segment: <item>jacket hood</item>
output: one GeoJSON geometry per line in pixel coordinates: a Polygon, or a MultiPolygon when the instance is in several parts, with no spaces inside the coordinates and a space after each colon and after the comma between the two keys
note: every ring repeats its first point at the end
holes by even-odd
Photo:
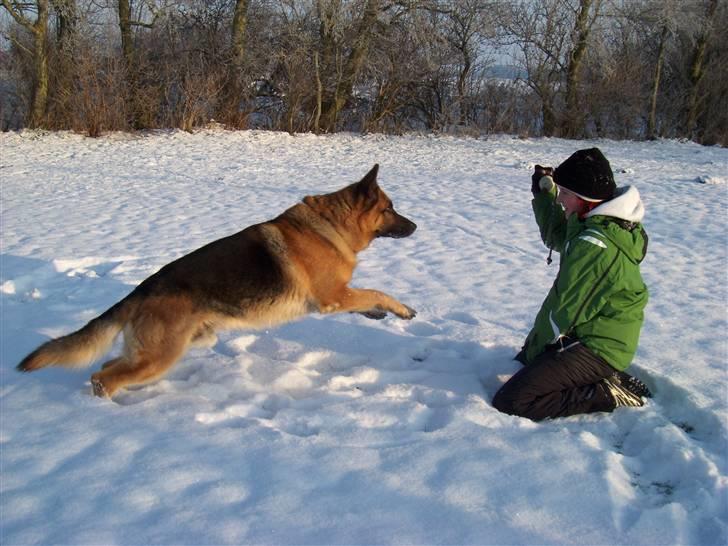
{"type": "Polygon", "coordinates": [[[648,237],[643,227],[640,223],[644,216],[645,210],[637,189],[631,186],[626,186],[617,189],[614,198],[598,206],[586,215],[586,224],[595,227],[611,240],[632,262],[638,264],[644,259],[647,249],[648,237]],[[620,220],[615,223],[614,219],[620,220]]]}
{"type": "Polygon", "coordinates": [[[645,214],[645,210],[638,191],[635,186],[624,186],[616,189],[613,198],[601,204],[588,213],[585,217],[598,216],[596,215],[608,216],[624,220],[628,222],[635,223],[641,222],[645,214]]]}

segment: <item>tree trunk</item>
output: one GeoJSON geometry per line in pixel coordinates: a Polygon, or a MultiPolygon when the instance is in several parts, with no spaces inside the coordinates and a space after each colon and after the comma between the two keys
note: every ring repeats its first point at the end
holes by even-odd
{"type": "Polygon", "coordinates": [[[33,29],[34,37],[34,63],[36,79],[30,115],[30,121],[29,125],[34,128],[42,126],[47,108],[48,98],[49,76],[47,46],[48,14],[48,4],[47,0],[37,0],[38,17],[33,29]]]}
{"type": "Polygon", "coordinates": [[[47,109],[48,99],[49,75],[47,48],[48,22],[49,15],[48,10],[48,0],[37,0],[36,5],[37,16],[35,22],[28,20],[18,5],[7,0],[0,0],[1,3],[17,23],[24,27],[32,34],[34,47],[32,52],[34,75],[31,104],[28,114],[28,125],[32,128],[41,127],[44,121],[47,109]]]}
{"type": "Polygon", "coordinates": [[[140,81],[139,70],[136,55],[132,27],[136,24],[132,21],[131,12],[131,5],[130,0],[118,0],[118,4],[119,26],[121,35],[122,51],[126,70],[127,88],[128,86],[127,99],[127,106],[130,118],[131,126],[135,129],[143,129],[148,125],[148,121],[145,125],[140,89],[139,87],[140,81]]]}
{"type": "Polygon", "coordinates": [[[468,51],[464,47],[463,52],[464,64],[458,76],[457,88],[459,108],[459,124],[462,126],[466,126],[468,119],[468,108],[466,96],[466,88],[467,82],[472,66],[471,58],[468,51]]]}
{"type": "Polygon", "coordinates": [[[586,53],[591,26],[589,18],[593,0],[581,0],[575,23],[574,32],[576,39],[569,56],[567,71],[565,106],[564,118],[562,124],[562,136],[573,139],[581,131],[576,127],[581,124],[578,108],[578,89],[580,82],[580,74],[582,63],[586,53]]]}
{"type": "Polygon", "coordinates": [[[335,27],[341,12],[341,0],[317,0],[316,5],[316,9],[319,20],[320,63],[325,71],[330,71],[334,65],[334,61],[336,53],[336,44],[335,27]]]}
{"type": "Polygon", "coordinates": [[[554,136],[557,128],[556,117],[553,107],[549,100],[542,100],[543,128],[543,132],[544,136],[554,136]]]}
{"type": "Polygon", "coordinates": [[[350,53],[342,70],[341,76],[338,80],[333,93],[324,102],[322,115],[323,129],[327,132],[335,131],[338,114],[351,97],[354,83],[359,74],[367,55],[373,27],[376,21],[379,12],[381,0],[367,0],[350,53]]]}
{"type": "Polygon", "coordinates": [[[657,137],[656,130],[656,112],[657,100],[661,78],[661,73],[665,55],[666,43],[669,31],[667,25],[664,25],[661,33],[658,52],[653,81],[650,104],[647,135],[648,139],[654,139],[657,137]]]}
{"type": "Polygon", "coordinates": [[[245,59],[245,40],[247,24],[247,13],[249,5],[249,0],[236,0],[235,4],[232,28],[232,56],[233,76],[237,78],[239,71],[242,67],[245,59]]]}
{"type": "Polygon", "coordinates": [[[314,52],[314,65],[316,81],[316,101],[313,125],[314,134],[319,134],[320,126],[320,120],[322,108],[322,103],[323,89],[320,70],[318,52],[314,52]]]}
{"type": "Polygon", "coordinates": [[[236,0],[233,15],[231,31],[231,58],[227,70],[227,77],[223,99],[225,115],[229,124],[237,127],[241,126],[243,119],[240,110],[241,101],[244,90],[242,79],[246,57],[246,50],[247,16],[249,5],[249,0],[236,0]]]}
{"type": "Polygon", "coordinates": [[[133,73],[134,61],[134,52],[131,17],[131,8],[129,0],[118,0],[118,8],[119,24],[121,36],[122,52],[128,71],[133,73]]]}
{"type": "Polygon", "coordinates": [[[689,81],[690,85],[689,90],[687,104],[686,126],[687,136],[692,139],[695,139],[697,135],[697,122],[700,106],[699,87],[705,72],[705,56],[708,41],[717,10],[718,0],[710,0],[707,11],[703,28],[703,32],[699,35],[693,54],[692,62],[690,66],[689,81]]]}
{"type": "Polygon", "coordinates": [[[76,30],[77,16],[77,4],[76,0],[56,0],[54,3],[57,16],[57,39],[60,47],[64,52],[69,53],[72,47],[76,30]]]}

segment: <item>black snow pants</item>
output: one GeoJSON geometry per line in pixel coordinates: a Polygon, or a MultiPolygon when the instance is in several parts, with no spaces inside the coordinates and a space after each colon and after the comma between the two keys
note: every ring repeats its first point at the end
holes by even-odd
{"type": "Polygon", "coordinates": [[[506,382],[496,394],[493,400],[493,406],[501,412],[528,418],[537,421],[548,418],[561,417],[577,414],[596,412],[612,412],[616,405],[603,380],[615,373],[615,369],[604,360],[579,342],[574,342],[563,348],[551,348],[540,355],[530,364],[521,369],[506,382]]]}

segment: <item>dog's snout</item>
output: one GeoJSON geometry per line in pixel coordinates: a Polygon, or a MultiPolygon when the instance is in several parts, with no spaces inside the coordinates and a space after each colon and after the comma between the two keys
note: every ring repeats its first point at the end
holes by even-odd
{"type": "Polygon", "coordinates": [[[404,219],[406,223],[406,228],[407,236],[411,235],[417,229],[417,225],[413,222],[410,220],[406,218],[404,218],[404,219]]]}
{"type": "Polygon", "coordinates": [[[379,236],[398,238],[402,238],[410,236],[416,229],[417,225],[402,215],[396,214],[396,220],[389,228],[379,233],[379,236]]]}

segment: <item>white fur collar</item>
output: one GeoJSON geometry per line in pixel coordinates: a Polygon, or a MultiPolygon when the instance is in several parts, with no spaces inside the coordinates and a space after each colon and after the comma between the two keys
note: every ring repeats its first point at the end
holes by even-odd
{"type": "Polygon", "coordinates": [[[615,195],[612,199],[606,201],[589,212],[586,217],[601,215],[619,218],[630,222],[637,223],[641,222],[645,214],[645,210],[638,191],[635,186],[625,186],[617,188],[615,195]]]}

